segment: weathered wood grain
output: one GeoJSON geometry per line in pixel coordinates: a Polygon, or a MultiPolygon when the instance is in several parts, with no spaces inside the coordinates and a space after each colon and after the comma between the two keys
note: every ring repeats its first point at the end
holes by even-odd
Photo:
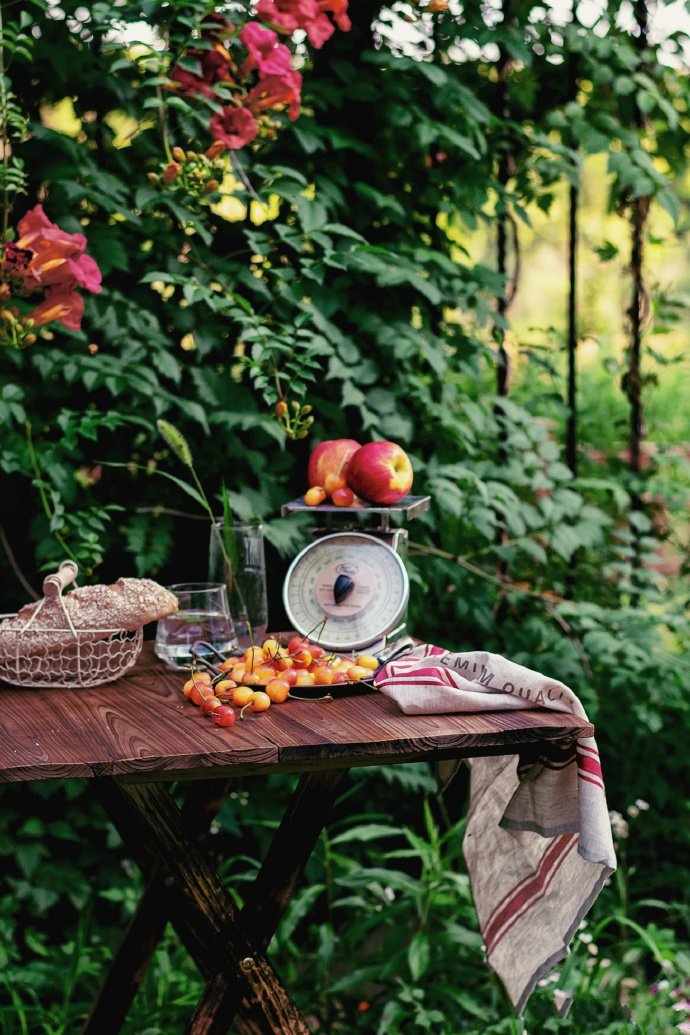
{"type": "Polygon", "coordinates": [[[129,809],[129,822],[121,832],[129,843],[138,833],[158,855],[160,867],[176,891],[179,914],[185,926],[195,932],[205,971],[210,971],[219,977],[211,980],[197,1011],[198,1019],[191,1030],[215,1034],[227,1029],[242,1000],[246,999],[251,1010],[262,1013],[265,1035],[282,1035],[286,1032],[308,1035],[308,1030],[290,997],[266,958],[250,940],[239,923],[231,897],[200,847],[185,829],[179,810],[165,789],[157,785],[124,785],[114,780],[113,791],[119,792],[129,809]]]}
{"type": "Polygon", "coordinates": [[[217,727],[181,696],[181,677],[164,669],[147,642],[134,669],[115,683],[93,688],[29,690],[0,686],[0,782],[69,777],[128,776],[133,780],[210,777],[226,773],[257,773],[276,770],[344,767],[402,761],[516,750],[520,744],[570,735],[592,735],[592,726],[572,716],[540,709],[461,715],[404,716],[393,702],[376,692],[328,701],[290,701],[224,729],[217,727]]]}
{"type": "MultiPolygon", "coordinates": [[[[115,1035],[123,1024],[130,1006],[167,924],[174,915],[175,903],[171,890],[167,885],[158,865],[153,863],[152,876],[128,924],[121,942],[109,966],[97,997],[82,1030],[82,1035],[115,1035]]],[[[191,786],[181,814],[185,828],[191,836],[201,839],[207,834],[209,825],[221,806],[228,788],[228,780],[213,780],[191,786]]]]}

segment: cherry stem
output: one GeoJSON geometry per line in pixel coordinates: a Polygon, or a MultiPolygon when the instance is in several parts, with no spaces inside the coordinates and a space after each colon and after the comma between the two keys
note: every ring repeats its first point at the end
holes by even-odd
{"type": "Polygon", "coordinates": [[[300,701],[323,701],[332,702],[334,699],[332,695],[328,692],[325,696],[317,697],[303,697],[295,696],[291,690],[287,697],[300,701]]]}
{"type": "Polygon", "coordinates": [[[315,644],[319,645],[319,637],[323,632],[326,624],[328,620],[328,618],[325,614],[323,618],[318,624],[314,626],[310,632],[306,634],[305,639],[312,639],[315,644]],[[314,630],[320,630],[318,636],[313,636],[314,630]]]}

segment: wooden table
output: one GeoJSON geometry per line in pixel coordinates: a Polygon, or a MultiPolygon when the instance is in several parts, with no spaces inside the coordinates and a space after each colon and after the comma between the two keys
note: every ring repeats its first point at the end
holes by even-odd
{"type": "Polygon", "coordinates": [[[464,715],[404,716],[393,702],[374,691],[328,702],[287,702],[226,729],[218,728],[180,695],[181,677],[163,669],[147,643],[133,671],[115,682],[94,688],[27,690],[0,685],[0,782],[94,777],[109,814],[147,879],[146,888],[83,1031],[89,1035],[105,1035],[119,1031],[140,980],[170,919],[206,982],[205,991],[185,1030],[192,1035],[220,1035],[231,1027],[241,1035],[308,1035],[307,1026],[265,954],[350,767],[512,753],[538,741],[593,734],[592,726],[574,717],[542,710],[464,715]],[[233,777],[276,772],[302,774],[242,910],[237,911],[201,842],[233,777]],[[177,780],[194,781],[184,807],[179,809],[166,784],[177,780]]]}

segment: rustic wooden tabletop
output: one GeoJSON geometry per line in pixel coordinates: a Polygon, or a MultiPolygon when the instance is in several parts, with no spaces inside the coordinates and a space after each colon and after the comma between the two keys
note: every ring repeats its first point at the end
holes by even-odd
{"type": "Polygon", "coordinates": [[[182,677],[166,670],[154,655],[152,644],[146,642],[135,668],[114,683],[79,689],[27,689],[0,684],[0,781],[11,782],[49,778],[115,776],[141,781],[248,774],[279,770],[293,772],[518,751],[520,744],[572,735],[592,736],[592,726],[575,717],[542,709],[478,714],[406,716],[394,703],[374,690],[329,701],[290,701],[273,707],[266,713],[247,716],[227,730],[216,726],[181,694],[182,677]]]}

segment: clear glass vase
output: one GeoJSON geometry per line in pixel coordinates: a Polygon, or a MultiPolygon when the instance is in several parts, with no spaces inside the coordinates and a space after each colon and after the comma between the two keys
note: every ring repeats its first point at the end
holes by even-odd
{"type": "Polygon", "coordinates": [[[227,587],[230,608],[239,645],[245,647],[252,643],[261,644],[265,638],[268,625],[268,612],[264,536],[263,526],[259,524],[233,523],[229,554],[234,567],[228,571],[221,546],[225,533],[223,519],[217,519],[210,534],[208,580],[224,582],[227,587]]]}

